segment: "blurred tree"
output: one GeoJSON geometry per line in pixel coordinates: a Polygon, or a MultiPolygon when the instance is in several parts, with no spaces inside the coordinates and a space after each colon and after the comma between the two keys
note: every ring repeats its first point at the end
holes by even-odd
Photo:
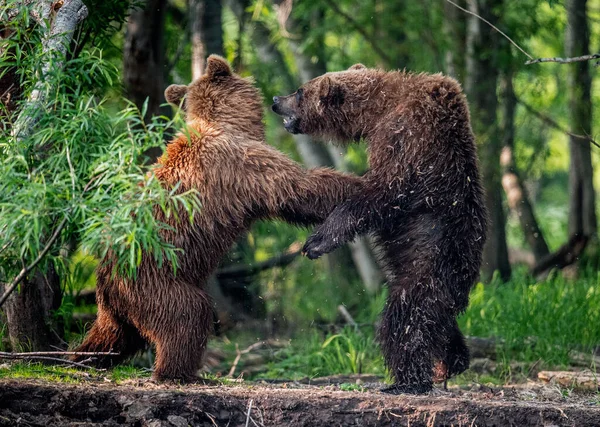
{"type": "MultiPolygon", "coordinates": [[[[146,119],[162,114],[169,115],[171,111],[169,107],[160,108],[164,101],[163,91],[166,87],[165,80],[165,54],[164,45],[165,17],[167,0],[145,0],[143,3],[133,8],[128,19],[125,39],[123,61],[123,82],[126,95],[139,109],[147,101],[146,119]]],[[[159,156],[160,152],[153,152],[153,157],[159,156]]]]}
{"type": "Polygon", "coordinates": [[[206,58],[211,54],[217,54],[223,56],[222,6],[221,0],[188,0],[189,28],[191,37],[192,51],[192,80],[199,78],[204,72],[206,58]]]}
{"type": "Polygon", "coordinates": [[[516,165],[514,157],[515,123],[514,123],[517,100],[514,92],[513,81],[512,59],[510,55],[510,47],[504,41],[510,62],[506,67],[500,78],[500,90],[502,109],[502,115],[500,125],[500,130],[502,137],[502,152],[501,156],[502,176],[502,183],[510,209],[514,211],[517,216],[526,241],[531,249],[536,263],[549,254],[549,249],[534,213],[533,207],[516,165]]]}
{"type": "MultiPolygon", "coordinates": [[[[506,280],[511,276],[511,267],[509,263],[505,227],[506,222],[502,196],[500,161],[502,142],[498,131],[497,118],[497,110],[498,102],[496,92],[500,67],[498,56],[498,34],[492,30],[477,16],[469,15],[467,19],[466,48],[466,68],[465,89],[469,99],[473,121],[473,127],[480,149],[480,162],[486,196],[486,203],[490,217],[487,242],[484,250],[482,270],[484,280],[489,280],[495,271],[499,272],[501,279],[506,280]]],[[[468,11],[484,18],[493,23],[499,20],[499,12],[503,5],[502,0],[467,0],[468,11]]]]}
{"type": "MultiPolygon", "coordinates": [[[[449,75],[461,81],[465,73],[465,65],[466,39],[466,14],[455,6],[445,1],[444,0],[443,5],[444,20],[443,21],[443,30],[445,41],[447,46],[444,59],[445,65],[445,72],[449,75]]],[[[459,6],[464,7],[464,1],[458,0],[456,2],[459,6]]]]}
{"type": "MultiPolygon", "coordinates": [[[[597,231],[597,223],[595,197],[593,182],[593,169],[590,142],[570,136],[569,197],[569,233],[572,237],[578,235],[596,239],[597,231]]],[[[592,118],[591,79],[588,60],[568,65],[568,85],[570,130],[575,134],[592,135],[592,118]]],[[[565,41],[565,52],[567,56],[572,57],[580,56],[589,54],[589,31],[586,10],[587,0],[567,0],[566,4],[567,14],[567,25],[565,41]]]]}

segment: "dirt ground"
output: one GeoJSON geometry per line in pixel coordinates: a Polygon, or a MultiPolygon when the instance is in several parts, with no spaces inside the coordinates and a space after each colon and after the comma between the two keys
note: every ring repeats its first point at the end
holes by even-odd
{"type": "Polygon", "coordinates": [[[512,387],[492,388],[478,385],[469,390],[452,388],[447,391],[436,389],[428,396],[391,396],[377,392],[380,384],[366,383],[361,391],[341,391],[339,386],[331,383],[336,380],[325,380],[312,385],[293,383],[268,384],[264,383],[246,383],[239,385],[197,386],[156,385],[146,380],[126,382],[120,385],[95,382],[76,385],[27,380],[0,380],[0,426],[67,426],[124,425],[157,427],[162,426],[373,426],[582,426],[600,426],[600,405],[598,394],[583,394],[567,396],[556,387],[533,384],[512,387]]]}

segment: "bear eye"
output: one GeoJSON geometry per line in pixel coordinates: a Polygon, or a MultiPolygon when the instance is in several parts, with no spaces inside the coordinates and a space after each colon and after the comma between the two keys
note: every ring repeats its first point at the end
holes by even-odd
{"type": "Polygon", "coordinates": [[[301,88],[299,88],[296,93],[296,101],[299,102],[300,102],[303,96],[303,89],[301,88]]]}

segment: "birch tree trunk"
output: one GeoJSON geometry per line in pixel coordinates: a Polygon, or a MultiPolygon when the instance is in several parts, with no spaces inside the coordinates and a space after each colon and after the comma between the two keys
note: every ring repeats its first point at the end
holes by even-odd
{"type": "MultiPolygon", "coordinates": [[[[470,103],[474,131],[479,145],[480,163],[486,195],[486,204],[490,218],[487,243],[484,249],[482,271],[484,280],[489,280],[497,270],[503,280],[507,280],[511,274],[505,232],[505,215],[503,206],[500,164],[500,156],[502,144],[497,125],[497,110],[498,102],[496,94],[498,80],[499,66],[497,58],[498,44],[498,35],[477,17],[469,15],[467,19],[466,45],[467,49],[465,89],[470,103]]],[[[498,17],[494,14],[502,4],[502,0],[467,0],[467,6],[469,10],[493,23],[498,21],[498,17]]]]}
{"type": "MultiPolygon", "coordinates": [[[[595,194],[593,184],[593,169],[591,157],[591,147],[589,141],[570,137],[569,202],[569,236],[579,235],[588,237],[595,241],[597,232],[597,221],[595,209],[595,194]]],[[[568,69],[568,85],[570,130],[575,134],[592,135],[592,127],[591,80],[588,61],[566,65],[568,69]]],[[[566,4],[567,14],[567,30],[565,44],[565,54],[569,57],[579,56],[589,54],[589,31],[586,12],[587,0],[568,0],[566,4]]]]}

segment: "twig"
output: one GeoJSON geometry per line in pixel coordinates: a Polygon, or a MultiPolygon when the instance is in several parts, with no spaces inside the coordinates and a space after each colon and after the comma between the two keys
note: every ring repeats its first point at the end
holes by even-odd
{"type": "Polygon", "coordinates": [[[23,268],[20,272],[10,284],[5,292],[0,299],[0,308],[15,289],[31,270],[37,266],[37,265],[44,257],[58,238],[63,229],[67,223],[68,218],[65,215],[65,217],[56,229],[44,248],[40,253],[36,259],[28,266],[23,268]]]}
{"type": "Polygon", "coordinates": [[[335,1],[331,0],[326,0],[326,1],[330,8],[340,15],[351,25],[356,29],[378,54],[380,56],[386,61],[388,65],[393,65],[392,59],[377,43],[372,36],[367,33],[362,26],[357,23],[351,16],[339,8],[335,1]]]}
{"type": "Polygon", "coordinates": [[[585,55],[577,57],[573,57],[563,58],[558,57],[544,58],[532,59],[526,62],[525,61],[525,65],[529,65],[538,63],[551,62],[566,64],[570,63],[590,61],[596,59],[600,59],[600,54],[592,54],[590,55],[585,55]]]}
{"type": "Polygon", "coordinates": [[[550,117],[536,110],[528,104],[520,99],[517,99],[517,103],[521,104],[527,111],[535,116],[552,127],[564,133],[569,136],[586,141],[588,141],[596,147],[600,148],[600,144],[590,137],[586,135],[582,135],[571,132],[564,128],[550,117]]]}
{"type": "Polygon", "coordinates": [[[338,310],[347,323],[351,325],[356,327],[358,326],[356,322],[353,318],[348,311],[345,306],[341,305],[338,305],[338,310]]]}
{"type": "Polygon", "coordinates": [[[214,415],[211,414],[207,412],[204,412],[211,421],[214,426],[217,427],[219,426],[216,424],[214,415]]]}
{"type": "MultiPolygon", "coordinates": [[[[38,356],[27,353],[25,353],[27,356],[14,357],[14,354],[2,352],[0,355],[0,359],[17,360],[42,360],[56,362],[60,362],[61,364],[65,364],[82,368],[86,369],[90,369],[99,371],[103,371],[106,369],[101,369],[86,365],[84,363],[72,361],[55,357],[42,356],[38,356]]],[[[89,358],[82,362],[88,362],[93,360],[93,358],[89,358]]],[[[23,354],[22,352],[17,354],[23,354]]]]}
{"type": "Polygon", "coordinates": [[[251,415],[252,404],[253,400],[251,399],[250,398],[249,402],[247,414],[246,419],[245,427],[248,427],[250,418],[251,418],[250,413],[251,415]]]}
{"type": "Polygon", "coordinates": [[[454,2],[450,0],[444,0],[451,4],[460,10],[475,17],[479,19],[487,24],[499,33],[504,37],[520,51],[525,55],[531,60],[534,60],[534,58],[522,48],[507,35],[502,31],[490,22],[484,18],[477,14],[462,7],[454,2]]]}
{"type": "Polygon", "coordinates": [[[251,345],[244,350],[240,351],[239,350],[238,344],[236,344],[236,352],[237,354],[232,365],[228,374],[227,373],[227,377],[233,377],[234,374],[237,366],[242,355],[250,352],[255,349],[259,348],[264,345],[264,342],[258,342],[256,343],[251,345]]]}
{"type": "Polygon", "coordinates": [[[19,353],[7,352],[0,352],[0,357],[4,357],[25,358],[29,356],[93,356],[119,356],[121,353],[109,352],[80,352],[58,351],[44,351],[42,352],[23,352],[19,353]]]}
{"type": "Polygon", "coordinates": [[[218,270],[216,274],[218,279],[243,276],[249,276],[274,267],[282,267],[291,263],[294,259],[300,255],[301,251],[298,250],[290,253],[286,253],[275,256],[265,261],[247,266],[244,265],[240,266],[234,266],[225,268],[218,270]]]}
{"type": "Polygon", "coordinates": [[[12,244],[13,239],[11,239],[5,243],[0,249],[0,254],[6,250],[10,245],[11,244],[12,244]]]}

